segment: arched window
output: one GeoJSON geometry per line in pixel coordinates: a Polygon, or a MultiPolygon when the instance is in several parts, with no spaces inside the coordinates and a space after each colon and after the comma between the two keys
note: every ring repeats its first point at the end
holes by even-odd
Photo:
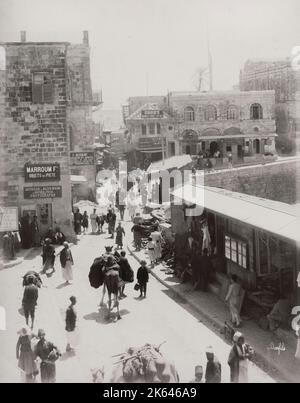
{"type": "Polygon", "coordinates": [[[237,120],[238,118],[238,111],[236,107],[234,106],[229,106],[229,108],[227,110],[227,119],[230,120],[237,120]]]}
{"type": "Polygon", "coordinates": [[[211,105],[210,105],[206,107],[204,117],[205,115],[205,120],[211,121],[213,120],[217,120],[217,110],[215,106],[211,105]]]}
{"type": "Polygon", "coordinates": [[[263,117],[263,110],[261,105],[257,103],[253,104],[252,104],[250,108],[250,119],[256,120],[258,119],[262,119],[263,117]]]}
{"type": "Polygon", "coordinates": [[[194,121],[195,119],[195,113],[193,107],[189,106],[184,109],[184,120],[189,121],[194,121]]]}

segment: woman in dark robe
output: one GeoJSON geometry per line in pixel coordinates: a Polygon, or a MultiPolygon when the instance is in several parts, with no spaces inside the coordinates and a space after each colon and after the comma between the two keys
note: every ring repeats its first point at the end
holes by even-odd
{"type": "Polygon", "coordinates": [[[78,208],[77,208],[74,213],[74,228],[75,232],[77,235],[81,233],[82,218],[82,214],[80,212],[78,208]]]}
{"type": "Polygon", "coordinates": [[[38,336],[39,340],[35,348],[36,357],[40,358],[41,362],[40,364],[41,378],[42,383],[56,383],[56,366],[55,362],[61,355],[57,347],[53,343],[46,340],[45,336],[45,331],[41,329],[38,332],[38,336]]]}
{"type": "Polygon", "coordinates": [[[32,241],[31,236],[31,232],[30,217],[28,213],[21,218],[21,234],[22,246],[24,249],[28,249],[31,247],[32,241]]]}
{"type": "Polygon", "coordinates": [[[34,357],[34,353],[32,350],[31,341],[35,336],[33,335],[28,327],[24,327],[18,332],[19,336],[18,341],[16,347],[16,357],[18,361],[18,366],[22,372],[25,376],[25,383],[33,383],[38,373],[37,366],[34,357]]]}
{"type": "Polygon", "coordinates": [[[54,267],[55,257],[55,250],[53,246],[51,245],[51,241],[49,238],[45,238],[45,243],[42,250],[42,257],[43,267],[42,272],[44,273],[51,268],[53,272],[55,271],[54,267]]]}
{"type": "Polygon", "coordinates": [[[40,246],[40,236],[38,223],[37,218],[37,216],[35,216],[34,215],[33,220],[30,225],[31,227],[31,231],[32,243],[33,247],[37,247],[40,246]]]}

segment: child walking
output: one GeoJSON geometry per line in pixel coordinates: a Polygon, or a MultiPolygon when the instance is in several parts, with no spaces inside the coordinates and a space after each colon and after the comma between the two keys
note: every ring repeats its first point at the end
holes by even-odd
{"type": "Polygon", "coordinates": [[[141,267],[138,269],[137,274],[137,280],[140,287],[140,298],[144,297],[145,298],[146,298],[147,286],[147,284],[149,280],[149,275],[146,261],[142,260],[141,263],[141,267]]]}

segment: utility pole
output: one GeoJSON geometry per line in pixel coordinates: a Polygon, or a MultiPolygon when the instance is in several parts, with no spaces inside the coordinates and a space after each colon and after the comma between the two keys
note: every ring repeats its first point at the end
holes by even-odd
{"type": "Polygon", "coordinates": [[[149,94],[149,77],[147,72],[146,74],[146,95],[148,98],[149,94]]]}
{"type": "Polygon", "coordinates": [[[207,42],[208,58],[209,76],[209,90],[212,91],[213,91],[213,74],[212,67],[213,69],[212,62],[212,58],[210,50],[209,37],[208,32],[207,35],[207,42]]]}

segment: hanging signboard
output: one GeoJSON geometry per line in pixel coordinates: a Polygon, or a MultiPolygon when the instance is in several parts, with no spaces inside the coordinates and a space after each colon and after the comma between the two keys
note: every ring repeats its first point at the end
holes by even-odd
{"type": "Polygon", "coordinates": [[[1,207],[0,214],[0,232],[14,231],[18,231],[18,208],[16,207],[1,207]]]}
{"type": "Polygon", "coordinates": [[[84,152],[70,152],[70,157],[71,165],[74,166],[90,165],[94,165],[95,164],[95,160],[94,151],[88,151],[84,152]]]}
{"type": "Polygon", "coordinates": [[[161,137],[146,137],[144,138],[140,138],[139,141],[139,149],[142,150],[148,150],[150,151],[152,149],[161,149],[162,147],[162,141],[164,145],[165,148],[166,144],[166,140],[167,139],[163,138],[163,141],[161,137]]]}
{"type": "Polygon", "coordinates": [[[24,199],[45,199],[52,198],[50,199],[57,198],[61,198],[62,196],[62,187],[60,186],[34,186],[32,187],[24,187],[24,199]]]}
{"type": "Polygon", "coordinates": [[[142,110],[141,113],[141,117],[144,118],[162,118],[164,115],[162,110],[153,110],[149,109],[151,110],[142,110]]]}
{"type": "Polygon", "coordinates": [[[57,163],[38,163],[34,164],[26,164],[24,168],[25,170],[25,182],[29,182],[52,181],[60,181],[60,165],[57,163]]]}

